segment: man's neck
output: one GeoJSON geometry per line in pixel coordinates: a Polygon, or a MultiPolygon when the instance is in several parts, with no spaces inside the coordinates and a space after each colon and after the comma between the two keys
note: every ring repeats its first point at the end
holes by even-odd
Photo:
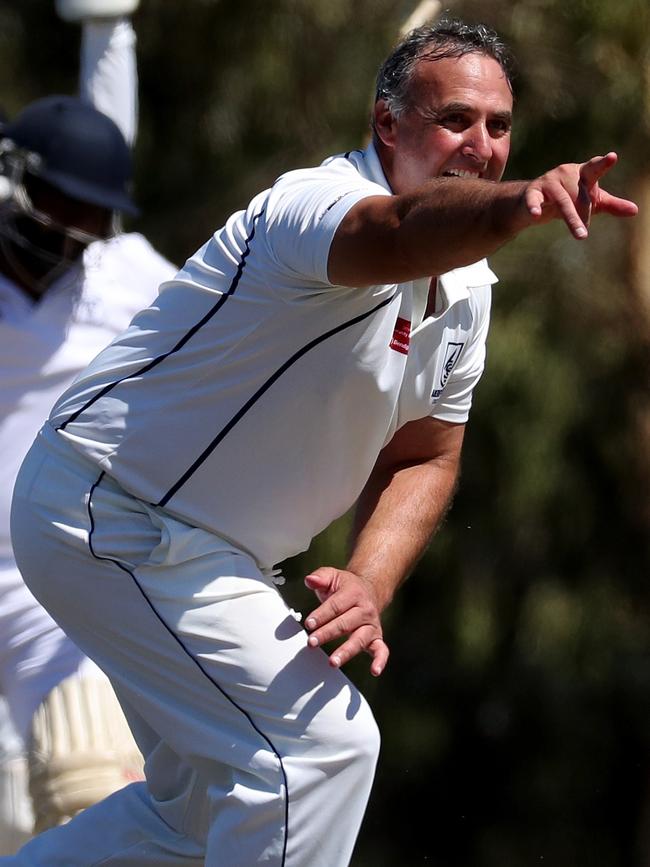
{"type": "Polygon", "coordinates": [[[424,318],[435,316],[437,299],[438,277],[434,276],[430,281],[427,301],[427,305],[425,311],[424,318]]]}

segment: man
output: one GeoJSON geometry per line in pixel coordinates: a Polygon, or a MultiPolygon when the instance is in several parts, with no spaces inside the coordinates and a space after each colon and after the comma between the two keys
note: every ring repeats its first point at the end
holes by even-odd
{"type": "Polygon", "coordinates": [[[13,540],[29,587],[112,679],[146,761],[147,784],[130,786],[23,848],[14,864],[201,864],[237,867],[261,863],[286,867],[339,867],[348,863],[370,790],[378,748],[377,731],[368,706],[339,668],[362,650],[372,655],[371,671],[379,676],[389,659],[379,616],[426,545],[453,491],[472,390],[482,371],[492,275],[482,258],[528,227],[563,218],[577,238],[585,237],[591,211],[632,216],[637,207],[602,191],[597,180],[616,162],[614,154],[556,168],[533,181],[498,183],[508,157],[512,103],[507,51],[490,30],[450,22],[413,32],[380,71],[372,147],[330,159],[318,168],[287,173],[217,231],[122,336],[106,349],[58,402],[21,470],[13,505],[13,540]],[[353,551],[346,569],[324,566],[305,579],[321,601],[301,629],[274,589],[274,564],[306,547],[313,536],[359,499],[353,551]],[[319,647],[343,638],[328,658],[319,647]]]}
{"type": "MultiPolygon", "coordinates": [[[[33,103],[4,128],[1,158],[6,200],[0,204],[0,439],[3,457],[0,481],[0,690],[7,698],[19,745],[31,744],[31,784],[37,830],[57,823],[140,775],[140,758],[105,676],[86,658],[27,590],[14,561],[9,535],[9,507],[14,480],[25,453],[58,395],[102,347],[127,326],[134,314],[156,296],[158,284],[176,271],[139,234],[115,234],[116,213],[135,210],[127,188],[131,172],[130,151],[116,124],[91,106],[92,101],[114,116],[131,139],[135,131],[135,94],[134,35],[129,23],[119,17],[126,10],[124,0],[93,0],[91,9],[79,0],[71,7],[60,2],[61,11],[114,16],[84,23],[81,85],[84,101],[58,96],[33,103]]],[[[12,760],[5,760],[0,811],[0,854],[15,852],[17,837],[31,835],[30,819],[20,787],[21,764],[9,731],[3,738],[3,748],[12,760]]]]}

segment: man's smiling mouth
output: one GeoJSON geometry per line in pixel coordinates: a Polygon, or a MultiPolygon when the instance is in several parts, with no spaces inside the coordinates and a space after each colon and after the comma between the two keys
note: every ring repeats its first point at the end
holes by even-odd
{"type": "Polygon", "coordinates": [[[443,172],[442,175],[444,177],[451,177],[470,178],[479,179],[482,173],[474,171],[459,169],[450,169],[443,172]]]}

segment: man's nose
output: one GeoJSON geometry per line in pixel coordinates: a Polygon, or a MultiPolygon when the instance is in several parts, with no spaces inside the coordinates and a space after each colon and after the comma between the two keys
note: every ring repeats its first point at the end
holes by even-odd
{"type": "Polygon", "coordinates": [[[492,142],[487,128],[483,123],[474,125],[468,129],[465,143],[462,150],[464,155],[473,157],[476,161],[485,164],[491,159],[492,153],[492,142]]]}

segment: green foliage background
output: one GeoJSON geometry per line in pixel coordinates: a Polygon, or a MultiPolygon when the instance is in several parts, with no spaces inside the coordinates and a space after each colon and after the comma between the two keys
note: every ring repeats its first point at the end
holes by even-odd
{"type": "MultiPolygon", "coordinates": [[[[650,232],[644,219],[622,225],[605,219],[595,221],[589,242],[578,244],[558,225],[527,233],[492,259],[502,281],[496,288],[488,368],[478,391],[466,442],[462,483],[453,510],[435,542],[385,617],[392,662],[379,682],[369,680],[365,659],[349,672],[368,694],[385,736],[381,767],[355,859],[357,867],[430,863],[443,867],[576,867],[650,867],[649,644],[649,418],[650,232]]],[[[143,0],[138,15],[141,123],[137,152],[137,193],[144,215],[135,226],[179,264],[231,213],[284,169],[308,165],[365,139],[374,73],[413,4],[400,0],[143,0]]],[[[622,159],[606,185],[615,192],[643,199],[650,186],[650,11],[646,0],[578,0],[568,4],[556,0],[450,2],[451,13],[493,25],[511,42],[520,61],[513,149],[508,177],[532,177],[559,162],[579,161],[614,148],[622,159]]],[[[78,32],[57,20],[48,0],[16,0],[0,8],[0,99],[10,115],[36,96],[76,89],[78,32]]],[[[321,563],[344,564],[346,519],[317,539],[309,552],[286,565],[292,603],[307,611],[312,602],[301,589],[301,575],[321,563]]]]}

